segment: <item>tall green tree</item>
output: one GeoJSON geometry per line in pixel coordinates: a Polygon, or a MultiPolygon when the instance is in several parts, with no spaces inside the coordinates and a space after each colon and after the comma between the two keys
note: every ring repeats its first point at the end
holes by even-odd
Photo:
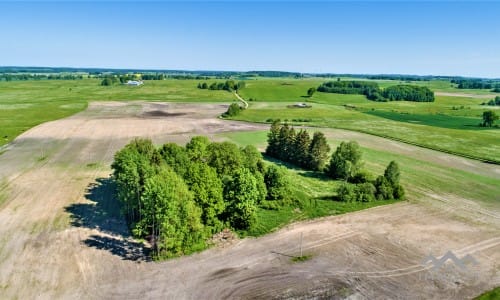
{"type": "Polygon", "coordinates": [[[209,144],[210,146],[210,140],[205,136],[194,136],[186,145],[186,150],[188,155],[191,160],[195,161],[206,162],[208,158],[208,153],[207,148],[209,144]]]}
{"type": "Polygon", "coordinates": [[[280,129],[279,136],[279,140],[280,150],[278,154],[278,158],[284,161],[288,161],[288,162],[292,161],[293,157],[294,147],[293,149],[296,134],[294,128],[285,123],[280,129]]]}
{"type": "Polygon", "coordinates": [[[392,200],[394,197],[394,192],[393,188],[391,184],[387,179],[386,177],[381,175],[382,176],[378,176],[374,183],[374,185],[376,189],[376,198],[379,200],[392,200]]]}
{"type": "Polygon", "coordinates": [[[483,126],[492,127],[495,121],[499,119],[499,117],[495,112],[490,110],[491,111],[484,111],[483,114],[483,126]]]}
{"type": "Polygon", "coordinates": [[[308,168],[313,170],[320,171],[324,169],[330,148],[323,133],[321,132],[315,132],[309,147],[308,168]]]}
{"type": "Polygon", "coordinates": [[[234,229],[248,229],[256,222],[256,215],[257,203],[261,201],[261,194],[258,188],[256,179],[248,169],[244,168],[236,170],[231,180],[225,185],[224,190],[225,199],[229,203],[226,210],[229,221],[234,229]]]}
{"type": "Polygon", "coordinates": [[[191,158],[189,157],[187,152],[185,148],[174,143],[167,143],[160,148],[159,153],[165,163],[169,166],[178,174],[182,177],[184,177],[188,167],[191,162],[191,158]]]}
{"type": "Polygon", "coordinates": [[[230,176],[237,170],[243,166],[243,157],[241,152],[237,146],[233,143],[227,142],[223,142],[221,143],[212,143],[207,147],[208,153],[208,165],[215,168],[219,176],[230,176]]]}
{"type": "Polygon", "coordinates": [[[342,179],[347,181],[360,171],[362,164],[361,158],[362,154],[358,144],[354,141],[347,142],[349,143],[343,142],[341,143],[333,154],[331,158],[330,163],[326,171],[327,175],[335,179],[342,179]]]}
{"type": "Polygon", "coordinates": [[[272,124],[271,125],[269,133],[267,134],[268,140],[267,138],[268,144],[266,150],[266,154],[273,157],[278,157],[281,149],[280,138],[280,133],[282,125],[281,124],[280,120],[278,119],[279,120],[274,120],[272,124]]]}
{"type": "Polygon", "coordinates": [[[152,176],[156,173],[161,160],[159,155],[151,140],[147,139],[134,139],[122,149],[116,153],[112,165],[113,173],[113,177],[117,185],[117,198],[123,203],[123,210],[130,225],[142,219],[142,205],[140,201],[146,179],[152,176]]]}
{"type": "Polygon", "coordinates": [[[287,176],[285,168],[272,165],[267,168],[264,179],[267,190],[267,199],[272,200],[279,200],[287,198],[290,192],[290,182],[287,176]]]}
{"type": "Polygon", "coordinates": [[[400,172],[398,164],[394,161],[391,161],[387,167],[384,173],[384,176],[391,187],[393,192],[393,198],[396,199],[403,199],[405,194],[404,188],[403,187],[400,183],[400,172]]]}
{"type": "Polygon", "coordinates": [[[396,161],[391,161],[387,167],[384,172],[384,175],[385,177],[392,186],[396,186],[399,184],[400,178],[400,172],[399,167],[396,161]]]}
{"type": "Polygon", "coordinates": [[[193,200],[193,196],[180,176],[168,168],[163,168],[158,174],[151,177],[146,180],[144,188],[144,192],[141,199],[144,204],[144,218],[138,223],[134,229],[135,234],[142,236],[148,234],[152,234],[157,238],[156,249],[158,257],[170,257],[192,252],[203,245],[204,241],[203,226],[201,222],[201,210],[196,205],[193,200]]]}
{"type": "Polygon", "coordinates": [[[308,97],[312,97],[316,91],[316,88],[312,87],[308,89],[307,93],[308,97]]]}
{"type": "Polygon", "coordinates": [[[310,153],[309,151],[311,143],[311,139],[309,133],[305,130],[300,130],[296,135],[291,148],[291,162],[299,166],[303,167],[307,167],[308,165],[310,153]]]}
{"type": "Polygon", "coordinates": [[[189,165],[188,171],[185,174],[184,179],[189,189],[193,194],[193,198],[195,202],[202,210],[201,218],[204,225],[206,225],[212,233],[222,230],[222,224],[220,218],[225,209],[226,204],[223,198],[223,184],[215,169],[202,162],[194,162],[189,165]]]}
{"type": "Polygon", "coordinates": [[[256,174],[257,172],[262,173],[264,173],[265,169],[265,168],[262,155],[255,146],[251,145],[248,145],[241,149],[242,156],[243,158],[243,166],[248,169],[253,173],[251,174],[256,174]]]}

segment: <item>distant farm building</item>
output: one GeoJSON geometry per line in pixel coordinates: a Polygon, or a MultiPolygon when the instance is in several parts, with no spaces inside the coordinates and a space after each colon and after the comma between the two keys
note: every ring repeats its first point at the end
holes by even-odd
{"type": "Polygon", "coordinates": [[[125,84],[125,85],[134,86],[138,86],[143,85],[143,81],[128,80],[125,84]]]}
{"type": "Polygon", "coordinates": [[[286,107],[291,108],[311,108],[312,106],[305,103],[297,103],[293,105],[289,105],[286,107]]]}

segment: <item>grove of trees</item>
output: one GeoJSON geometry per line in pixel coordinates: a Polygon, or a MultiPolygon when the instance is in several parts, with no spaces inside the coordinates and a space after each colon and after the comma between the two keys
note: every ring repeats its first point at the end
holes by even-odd
{"type": "Polygon", "coordinates": [[[245,86],[245,82],[243,81],[236,82],[233,80],[228,80],[224,82],[215,82],[209,85],[205,82],[202,83],[198,83],[198,88],[201,89],[218,90],[235,91],[243,89],[245,86]]]}
{"type": "Polygon", "coordinates": [[[334,93],[347,94],[359,94],[366,95],[371,92],[380,90],[378,84],[375,82],[357,80],[347,81],[342,81],[338,80],[336,81],[332,81],[326,82],[320,85],[317,89],[317,91],[322,92],[334,93]]]}
{"type": "Polygon", "coordinates": [[[349,81],[342,81],[339,80],[322,83],[317,89],[317,91],[322,92],[346,94],[358,94],[365,95],[369,100],[378,101],[400,101],[433,102],[434,100],[434,93],[426,87],[411,85],[400,85],[390,86],[384,89],[381,89],[376,82],[362,81],[357,80],[349,81]]]}
{"type": "Polygon", "coordinates": [[[292,127],[277,120],[272,123],[268,136],[268,145],[266,151],[266,155],[288,162],[309,170],[321,171],[331,178],[343,181],[337,191],[340,200],[349,202],[356,201],[368,202],[374,200],[382,200],[403,199],[405,192],[399,181],[400,173],[398,164],[394,161],[390,162],[383,175],[375,177],[363,169],[362,154],[360,147],[355,141],[341,142],[332,155],[328,164],[326,164],[330,148],[323,133],[315,131],[312,140],[306,130],[297,131],[292,127]]]}
{"type": "Polygon", "coordinates": [[[282,124],[280,120],[276,120],[272,123],[268,137],[268,145],[266,149],[266,155],[285,161],[309,170],[323,170],[330,148],[323,133],[319,132],[314,132],[312,139],[308,132],[304,130],[297,131],[286,123],[282,124]]]}
{"type": "Polygon", "coordinates": [[[337,191],[340,200],[349,202],[358,201],[367,202],[375,200],[382,200],[403,199],[405,194],[404,189],[399,183],[400,175],[399,166],[395,161],[391,161],[387,167],[383,175],[379,176],[373,181],[373,175],[363,170],[362,153],[358,144],[353,141],[341,143],[332,155],[328,167],[324,172],[329,176],[335,179],[339,179],[344,181],[339,187],[337,191]]]}
{"type": "Polygon", "coordinates": [[[481,125],[481,126],[486,127],[491,127],[494,125],[495,121],[499,119],[499,117],[495,112],[490,110],[491,111],[484,111],[482,116],[483,118],[483,122],[481,125]]]}
{"type": "Polygon", "coordinates": [[[184,147],[169,142],[157,149],[149,139],[134,139],[116,154],[112,165],[117,197],[122,205],[122,211],[135,237],[151,239],[155,258],[165,258],[189,253],[205,248],[207,239],[227,226],[237,230],[250,228],[257,218],[257,207],[266,199],[273,201],[286,199],[289,189],[285,171],[278,167],[267,167],[264,163],[261,155],[253,145],[239,148],[234,144],[227,142],[217,143],[211,142],[205,137],[193,137],[184,147]]]}
{"type": "Polygon", "coordinates": [[[245,110],[240,105],[236,103],[232,103],[228,108],[228,110],[224,113],[221,115],[224,117],[230,117],[238,115],[242,110],[245,110]]]}
{"type": "Polygon", "coordinates": [[[480,79],[452,79],[451,82],[457,84],[457,88],[460,89],[491,89],[496,90],[500,89],[500,82],[496,81],[480,79]]]}

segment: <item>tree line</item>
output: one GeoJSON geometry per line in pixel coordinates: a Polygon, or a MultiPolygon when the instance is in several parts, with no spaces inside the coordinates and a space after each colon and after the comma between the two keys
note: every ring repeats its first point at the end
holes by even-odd
{"type": "Polygon", "coordinates": [[[0,81],[16,81],[37,80],[79,80],[84,78],[84,75],[80,74],[27,74],[24,73],[20,74],[0,74],[0,81]]]}
{"type": "Polygon", "coordinates": [[[149,139],[135,139],[115,154],[112,165],[114,182],[116,183],[116,195],[121,204],[123,213],[135,237],[150,239],[155,258],[164,258],[186,254],[205,248],[207,238],[226,227],[237,229],[248,229],[255,223],[257,207],[267,201],[280,201],[288,197],[289,184],[286,175],[286,169],[272,165],[268,167],[263,161],[262,156],[253,145],[239,149],[235,144],[227,142],[218,143],[209,141],[206,137],[199,136],[191,139],[184,147],[173,143],[167,143],[157,149],[149,139]]]}
{"type": "Polygon", "coordinates": [[[379,86],[376,82],[362,81],[361,80],[345,81],[338,80],[336,81],[332,81],[326,82],[320,85],[317,89],[317,91],[322,92],[332,93],[349,94],[359,94],[366,95],[374,92],[379,90],[379,86]]]}
{"type": "Polygon", "coordinates": [[[270,128],[268,135],[268,144],[265,154],[283,161],[292,163],[305,169],[319,171],[324,168],[330,148],[323,133],[321,132],[315,132],[312,138],[306,130],[301,130],[297,132],[294,128],[286,123],[282,124],[280,120],[274,120],[270,128]]]}
{"type": "Polygon", "coordinates": [[[246,86],[244,81],[235,82],[234,80],[228,80],[224,82],[215,82],[209,85],[207,82],[200,83],[196,86],[200,89],[219,90],[234,91],[232,90],[237,91],[242,89],[246,86]]]}
{"type": "Polygon", "coordinates": [[[475,79],[454,79],[450,81],[452,82],[451,83],[457,84],[457,88],[460,89],[490,89],[497,92],[500,92],[500,82],[496,81],[487,80],[475,79]]]}
{"type": "Polygon", "coordinates": [[[376,101],[401,101],[432,102],[435,100],[434,93],[426,87],[411,85],[400,85],[390,86],[384,89],[381,89],[376,82],[362,81],[355,80],[349,81],[341,81],[340,78],[336,81],[331,81],[323,83],[317,88],[317,91],[321,92],[347,94],[358,94],[365,95],[369,100],[376,101]]]}
{"type": "Polygon", "coordinates": [[[383,89],[381,93],[382,97],[390,101],[398,101],[403,100],[407,101],[424,102],[434,102],[434,94],[431,90],[426,87],[419,86],[413,85],[397,85],[395,86],[391,86],[383,89]]]}
{"type": "Polygon", "coordinates": [[[307,131],[302,129],[298,132],[286,123],[282,124],[278,119],[272,123],[268,136],[268,144],[266,150],[266,155],[288,162],[306,169],[323,172],[333,179],[344,181],[337,191],[340,201],[366,201],[390,199],[404,199],[404,189],[399,182],[400,173],[398,164],[394,161],[390,162],[383,175],[376,177],[363,169],[362,154],[359,145],[355,142],[341,142],[327,163],[330,148],[323,133],[315,132],[312,139],[307,131]]]}

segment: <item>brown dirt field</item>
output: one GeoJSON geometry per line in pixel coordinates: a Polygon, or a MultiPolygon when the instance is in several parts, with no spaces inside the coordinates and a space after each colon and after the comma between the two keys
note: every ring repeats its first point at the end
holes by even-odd
{"type": "MultiPolygon", "coordinates": [[[[147,261],[139,244],[128,236],[123,220],[113,213],[111,202],[105,197],[112,155],[133,137],[150,137],[156,142],[186,142],[191,136],[200,134],[212,136],[225,131],[258,130],[268,126],[220,120],[214,117],[226,110],[227,106],[208,104],[182,104],[101,102],[91,104],[87,110],[71,117],[37,126],[16,139],[0,157],[0,181],[7,182],[6,199],[0,206],[0,299],[237,299],[257,298],[262,299],[332,299],[466,299],[500,284],[500,210],[486,210],[474,201],[450,195],[427,194],[425,199],[305,222],[296,223],[264,237],[244,239],[224,248],[213,248],[200,253],[159,263],[147,261]],[[450,250],[460,258],[470,253],[478,263],[463,270],[448,263],[440,271],[433,271],[430,264],[422,264],[422,259],[430,253],[439,258],[450,250]],[[300,234],[304,236],[302,250],[312,258],[304,262],[291,263],[290,256],[298,255],[300,234]]],[[[479,162],[467,160],[462,164],[477,171],[486,165],[479,162]]],[[[379,144],[379,138],[369,142],[371,136],[355,133],[361,142],[379,144]]],[[[403,144],[405,153],[413,151],[420,154],[420,148],[403,144]]],[[[444,159],[456,160],[459,165],[462,158],[442,154],[444,159]]],[[[498,169],[493,168],[490,174],[498,174],[498,169]]]]}

